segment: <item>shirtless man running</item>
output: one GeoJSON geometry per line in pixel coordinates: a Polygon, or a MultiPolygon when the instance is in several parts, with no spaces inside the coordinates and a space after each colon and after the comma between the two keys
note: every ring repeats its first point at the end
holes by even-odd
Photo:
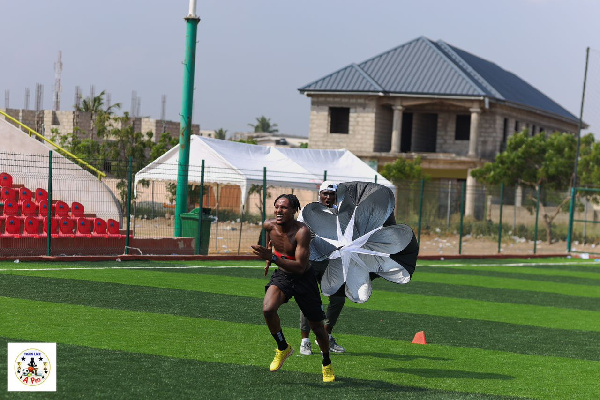
{"type": "Polygon", "coordinates": [[[306,225],[294,219],[294,215],[300,208],[300,204],[296,196],[292,194],[282,194],[275,201],[275,219],[267,220],[264,224],[267,247],[256,245],[251,246],[255,255],[266,261],[265,276],[273,263],[278,267],[272,274],[269,284],[265,286],[266,292],[263,303],[263,314],[268,327],[277,344],[276,356],[270,366],[270,371],[276,371],[281,368],[286,359],[293,354],[293,349],[286,341],[282,331],[280,320],[277,312],[280,306],[293,297],[304,315],[308,318],[310,326],[316,336],[323,358],[322,364],[323,382],[334,382],[335,377],[331,363],[328,336],[324,328],[323,322],[325,315],[322,309],[320,294],[314,271],[309,265],[309,248],[311,237],[310,231],[306,225]]]}

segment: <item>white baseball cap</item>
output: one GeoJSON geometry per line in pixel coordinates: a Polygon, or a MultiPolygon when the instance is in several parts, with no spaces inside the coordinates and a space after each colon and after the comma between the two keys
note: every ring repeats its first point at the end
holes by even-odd
{"type": "Polygon", "coordinates": [[[339,186],[331,181],[324,181],[321,185],[319,191],[319,193],[325,191],[337,192],[337,186],[339,186]]]}

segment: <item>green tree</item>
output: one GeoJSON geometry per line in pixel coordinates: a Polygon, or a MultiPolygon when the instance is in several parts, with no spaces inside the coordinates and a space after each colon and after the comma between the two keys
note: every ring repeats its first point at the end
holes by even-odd
{"type": "Polygon", "coordinates": [[[257,145],[258,143],[255,139],[251,138],[247,138],[249,139],[232,140],[235,142],[237,142],[241,143],[257,145]]]}
{"type": "Polygon", "coordinates": [[[93,140],[95,132],[98,137],[103,139],[108,129],[108,123],[115,111],[121,107],[121,103],[115,103],[105,108],[104,98],[106,94],[104,90],[99,95],[92,97],[88,97],[83,100],[81,105],[76,105],[74,110],[81,112],[90,112],[91,114],[90,139],[93,140]]]}
{"type": "Polygon", "coordinates": [[[214,138],[217,139],[221,140],[225,140],[226,138],[227,130],[223,129],[224,128],[220,128],[216,130],[215,131],[214,138]]]}
{"type": "Polygon", "coordinates": [[[396,210],[404,210],[405,214],[405,218],[409,216],[411,207],[418,203],[419,192],[415,189],[422,179],[428,180],[431,178],[424,173],[421,167],[421,157],[416,157],[413,161],[400,157],[395,162],[386,164],[382,168],[381,175],[388,179],[397,187],[396,206],[396,210]],[[402,189],[403,195],[399,195],[402,189]]]}
{"type": "Polygon", "coordinates": [[[416,157],[413,162],[404,158],[398,158],[395,162],[386,164],[383,167],[381,171],[381,175],[388,179],[396,185],[401,182],[409,180],[414,181],[424,179],[428,179],[428,177],[423,171],[421,167],[421,157],[416,157]]]}
{"type": "MultiPolygon", "coordinates": [[[[552,212],[540,203],[541,214],[546,228],[548,244],[552,239],[552,223],[560,213],[568,210],[570,199],[568,188],[572,185],[573,171],[577,141],[573,134],[556,132],[552,134],[542,133],[532,136],[525,130],[514,135],[508,140],[506,150],[498,155],[494,162],[486,163],[483,167],[473,170],[471,175],[480,182],[490,185],[497,185],[502,183],[509,186],[522,185],[533,189],[530,199],[536,202],[533,194],[543,187],[546,192],[553,191],[566,193],[557,199],[558,205],[552,212]]],[[[600,172],[593,162],[595,157],[600,157],[600,148],[594,145],[594,138],[591,133],[581,138],[580,153],[580,184],[593,183],[593,176],[600,176],[600,172]],[[595,147],[598,156],[593,155],[595,147]]]]}
{"type": "Polygon", "coordinates": [[[153,161],[165,153],[170,149],[179,143],[179,139],[172,136],[169,132],[165,132],[161,134],[159,141],[152,145],[151,146],[149,161],[153,161]]]}
{"type": "MultiPolygon", "coordinates": [[[[53,128],[51,132],[52,132],[51,140],[58,144],[62,149],[66,150],[72,154],[85,161],[96,168],[101,169],[97,158],[101,151],[101,144],[97,141],[90,139],[80,139],[81,132],[80,128],[76,127],[73,132],[65,134],[59,134],[57,129],[53,128]]],[[[66,153],[60,153],[62,154],[66,156],[66,153]]]]}
{"type": "Polygon", "coordinates": [[[271,122],[270,118],[268,118],[263,115],[263,116],[256,118],[256,124],[247,124],[253,128],[255,133],[278,133],[277,124],[271,122]]]}

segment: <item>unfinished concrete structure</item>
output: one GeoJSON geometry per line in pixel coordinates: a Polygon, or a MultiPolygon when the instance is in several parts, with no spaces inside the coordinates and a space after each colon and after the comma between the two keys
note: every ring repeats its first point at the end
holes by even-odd
{"type": "MultiPolygon", "coordinates": [[[[310,148],[346,148],[376,168],[402,157],[410,159],[420,156],[426,173],[437,179],[467,180],[468,187],[474,183],[468,171],[490,161],[505,148],[508,138],[514,133],[527,129],[532,136],[541,132],[578,132],[578,118],[525,81],[495,64],[441,41],[434,42],[424,37],[420,37],[358,64],[352,64],[304,86],[298,91],[311,98],[311,108],[309,138],[310,148]]],[[[472,206],[467,205],[466,214],[472,213],[472,206]]]]}
{"type": "MultiPolygon", "coordinates": [[[[79,128],[80,137],[85,140],[93,136],[93,117],[91,112],[77,111],[34,110],[16,109],[1,109],[7,114],[35,130],[39,133],[48,138],[52,137],[52,131],[55,130],[61,134],[65,134],[74,132],[75,128],[79,128]]],[[[153,132],[152,141],[157,142],[164,131],[175,137],[179,137],[180,122],[162,120],[145,117],[130,118],[130,122],[134,127],[134,131],[144,133],[149,132],[153,132]]],[[[192,134],[200,134],[200,126],[197,124],[192,124],[192,134]]]]}

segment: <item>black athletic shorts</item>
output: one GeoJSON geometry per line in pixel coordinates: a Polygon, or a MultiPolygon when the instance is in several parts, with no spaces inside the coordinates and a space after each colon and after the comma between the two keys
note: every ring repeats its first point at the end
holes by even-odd
{"type": "Polygon", "coordinates": [[[326,319],[325,313],[323,312],[320,294],[313,268],[309,268],[304,274],[300,275],[286,273],[277,268],[272,275],[269,284],[265,286],[265,292],[272,285],[277,286],[284,294],[286,303],[293,296],[300,309],[309,321],[318,322],[326,319]]]}

